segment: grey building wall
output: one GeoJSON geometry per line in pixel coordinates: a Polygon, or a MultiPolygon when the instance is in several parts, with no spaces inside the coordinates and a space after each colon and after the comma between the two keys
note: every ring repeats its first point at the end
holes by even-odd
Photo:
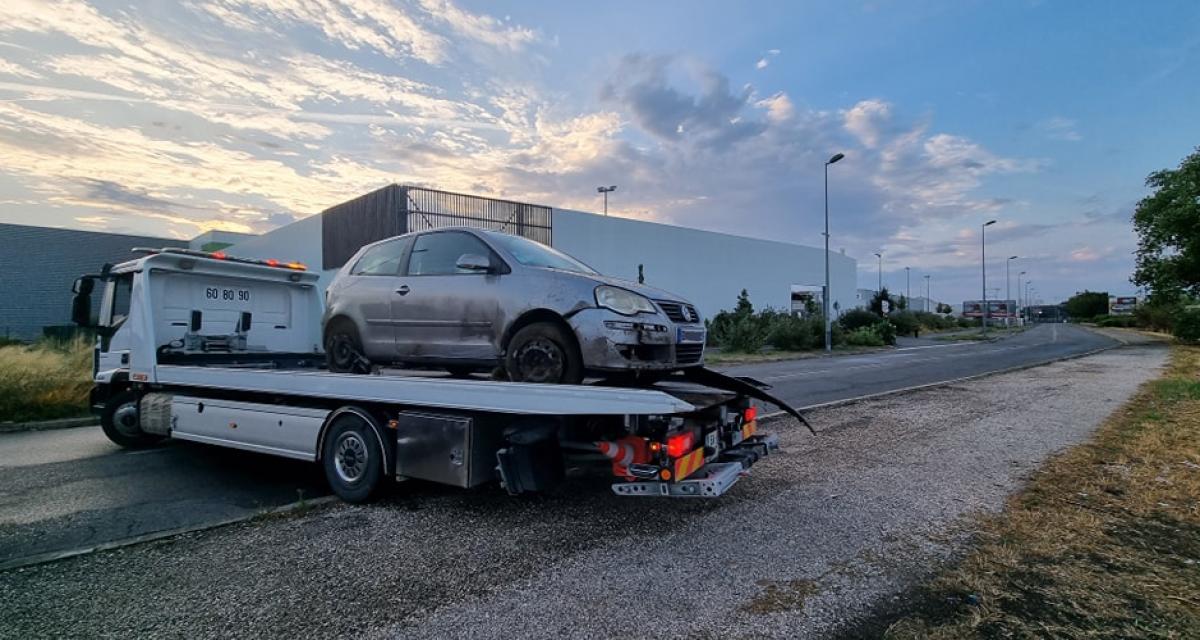
{"type": "Polygon", "coordinates": [[[22,339],[41,338],[43,326],[70,324],[71,284],[81,274],[99,272],[104,263],[118,263],[134,257],[130,250],[135,247],[189,246],[186,241],[151,237],[6,224],[0,223],[0,336],[22,339]]]}

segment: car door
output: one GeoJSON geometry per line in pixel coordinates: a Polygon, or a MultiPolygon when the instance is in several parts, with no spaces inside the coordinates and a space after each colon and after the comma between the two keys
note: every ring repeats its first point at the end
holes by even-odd
{"type": "Polygon", "coordinates": [[[499,282],[504,265],[500,258],[481,240],[473,234],[462,231],[434,231],[417,236],[410,251],[406,272],[398,289],[404,292],[393,306],[399,358],[420,362],[493,361],[499,356],[495,347],[499,308],[499,282]],[[488,257],[494,266],[491,272],[463,270],[456,266],[460,257],[469,254],[488,257]]]}
{"type": "Polygon", "coordinates": [[[362,344],[368,358],[386,361],[394,357],[396,345],[396,334],[392,307],[399,296],[397,291],[401,284],[400,274],[406,249],[411,242],[411,238],[400,238],[375,245],[362,254],[336,292],[341,306],[349,311],[363,328],[362,344]]]}

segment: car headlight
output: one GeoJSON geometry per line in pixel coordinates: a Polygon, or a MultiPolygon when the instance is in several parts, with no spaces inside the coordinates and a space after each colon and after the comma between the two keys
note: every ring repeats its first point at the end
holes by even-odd
{"type": "Polygon", "coordinates": [[[602,285],[595,288],[595,298],[598,306],[609,309],[623,315],[634,315],[641,312],[657,313],[657,310],[649,299],[641,295],[625,289],[617,287],[602,285]]]}

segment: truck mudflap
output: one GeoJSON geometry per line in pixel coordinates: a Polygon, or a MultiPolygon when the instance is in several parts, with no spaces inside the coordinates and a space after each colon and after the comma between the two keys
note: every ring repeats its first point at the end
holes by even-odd
{"type": "Polygon", "coordinates": [[[779,448],[776,434],[760,434],[748,437],[735,446],[722,451],[715,460],[704,465],[684,479],[673,482],[659,481],[641,481],[616,483],[612,485],[614,493],[621,496],[673,497],[690,498],[715,498],[721,496],[741,478],[759,460],[779,448]]]}
{"type": "Polygon", "coordinates": [[[734,392],[767,402],[775,405],[785,412],[795,417],[815,436],[815,431],[804,416],[797,410],[784,401],[767,392],[771,386],[753,378],[741,376],[731,376],[703,367],[692,367],[681,371],[685,379],[702,385],[734,392]]]}

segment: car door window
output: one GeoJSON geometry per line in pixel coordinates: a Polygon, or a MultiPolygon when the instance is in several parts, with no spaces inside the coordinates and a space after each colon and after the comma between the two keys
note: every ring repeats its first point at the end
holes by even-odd
{"type": "Polygon", "coordinates": [[[352,275],[398,275],[402,258],[407,242],[402,240],[398,240],[376,246],[365,252],[352,269],[352,275]]]}
{"type": "Polygon", "coordinates": [[[474,274],[479,272],[469,270],[459,269],[456,265],[460,257],[465,254],[473,254],[491,257],[492,253],[484,243],[471,234],[459,232],[442,232],[422,235],[416,238],[408,265],[408,276],[427,275],[474,274]]]}

